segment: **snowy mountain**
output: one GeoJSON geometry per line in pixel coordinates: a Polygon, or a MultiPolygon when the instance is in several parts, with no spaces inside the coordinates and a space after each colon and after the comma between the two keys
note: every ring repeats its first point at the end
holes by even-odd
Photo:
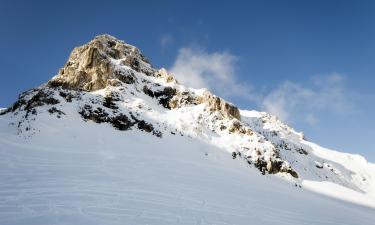
{"type": "Polygon", "coordinates": [[[165,69],[156,70],[137,48],[108,35],[101,35],[84,45],[74,49],[64,67],[51,80],[37,88],[22,93],[14,104],[0,113],[0,224],[375,224],[375,164],[370,163],[360,156],[329,150],[305,140],[304,136],[268,113],[243,110],[204,89],[194,89],[183,86],[165,69]]]}

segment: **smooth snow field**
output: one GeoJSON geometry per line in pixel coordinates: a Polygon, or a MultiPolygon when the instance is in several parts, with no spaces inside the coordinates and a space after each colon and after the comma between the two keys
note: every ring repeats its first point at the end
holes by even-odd
{"type": "Polygon", "coordinates": [[[23,139],[11,133],[3,116],[0,120],[0,225],[7,225],[48,225],[63,225],[70,224],[89,225],[132,224],[136,225],[147,224],[163,225],[168,224],[260,224],[264,225],[284,224],[375,225],[375,209],[346,202],[308,191],[271,175],[263,175],[240,159],[232,159],[228,152],[185,136],[166,134],[161,138],[138,131],[118,131],[106,124],[85,123],[74,121],[55,120],[53,125],[41,122],[41,132],[28,139],[23,139]]]}

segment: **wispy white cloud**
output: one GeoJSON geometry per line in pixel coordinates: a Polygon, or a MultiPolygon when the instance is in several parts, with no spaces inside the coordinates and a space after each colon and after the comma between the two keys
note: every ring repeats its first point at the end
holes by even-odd
{"type": "Polygon", "coordinates": [[[333,113],[342,115],[354,112],[355,106],[355,97],[346,86],[344,76],[337,73],[331,73],[333,74],[314,76],[311,78],[310,87],[290,81],[285,81],[276,88],[263,97],[261,107],[272,114],[276,115],[283,120],[293,122],[302,121],[311,125],[317,124],[318,120],[318,115],[322,113],[333,113]]]}
{"type": "Polygon", "coordinates": [[[181,48],[178,53],[177,57],[170,71],[174,74],[178,81],[188,86],[196,88],[207,88],[219,95],[226,97],[233,97],[233,96],[245,98],[252,98],[251,92],[251,86],[243,84],[238,81],[236,75],[236,63],[238,59],[237,57],[227,52],[215,52],[211,53],[197,48],[181,48]]]}
{"type": "Polygon", "coordinates": [[[309,113],[305,115],[304,122],[305,122],[310,125],[313,126],[317,125],[318,123],[318,119],[316,115],[311,113],[309,113]]]}
{"type": "Polygon", "coordinates": [[[166,48],[174,42],[174,39],[172,35],[170,34],[165,34],[161,35],[159,40],[161,48],[164,50],[166,48]]]}
{"type": "Polygon", "coordinates": [[[269,90],[265,90],[261,88],[254,89],[252,85],[241,82],[237,74],[237,67],[238,57],[228,52],[209,52],[195,48],[181,48],[173,65],[170,69],[179,82],[187,86],[197,88],[207,88],[217,95],[227,98],[239,98],[244,99],[258,105],[260,109],[277,116],[284,121],[292,123],[305,123],[314,126],[319,123],[319,118],[324,117],[324,113],[328,113],[332,115],[343,115],[354,112],[356,99],[351,91],[346,85],[346,79],[342,74],[334,73],[323,75],[312,76],[309,83],[305,84],[298,83],[291,81],[283,81],[273,89],[269,90]]]}

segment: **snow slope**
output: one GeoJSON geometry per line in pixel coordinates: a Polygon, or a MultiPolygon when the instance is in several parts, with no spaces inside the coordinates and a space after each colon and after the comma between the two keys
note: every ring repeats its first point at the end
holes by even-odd
{"type": "Polygon", "coordinates": [[[3,119],[1,124],[0,179],[2,180],[0,188],[0,224],[231,224],[374,224],[374,209],[360,206],[321,196],[274,178],[270,175],[263,176],[256,170],[249,168],[246,162],[229,158],[228,153],[208,144],[196,140],[170,134],[166,135],[161,139],[151,135],[145,135],[139,130],[120,132],[105,124],[86,123],[83,127],[80,117],[67,117],[53,121],[47,116],[40,121],[42,129],[33,139],[22,140],[16,135],[9,135],[3,119]]]}
{"type": "Polygon", "coordinates": [[[375,224],[375,165],[367,162],[363,157],[329,150],[305,140],[303,136],[273,116],[263,112],[239,110],[231,104],[205,90],[197,90],[181,86],[167,71],[154,69],[138,49],[106,34],[73,51],[65,67],[49,82],[22,94],[13,106],[0,113],[0,220],[0,224],[375,224]]]}

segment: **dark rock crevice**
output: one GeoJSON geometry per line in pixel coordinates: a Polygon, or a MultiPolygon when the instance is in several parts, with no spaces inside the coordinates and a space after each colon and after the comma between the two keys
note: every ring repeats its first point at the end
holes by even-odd
{"type": "Polygon", "coordinates": [[[28,100],[25,99],[27,95],[21,95],[17,101],[15,102],[11,108],[12,113],[13,112],[22,107],[25,107],[23,108],[26,112],[26,114],[28,114],[33,111],[36,107],[39,107],[45,105],[55,105],[61,102],[53,97],[52,98],[53,92],[43,91],[45,90],[35,90],[36,94],[35,94],[28,100]]]}
{"type": "Polygon", "coordinates": [[[121,113],[117,115],[109,115],[103,108],[99,107],[93,109],[91,105],[85,104],[79,112],[83,119],[92,121],[96,123],[109,123],[116,129],[125,131],[130,129],[136,125],[138,129],[154,135],[158,137],[162,137],[162,133],[156,130],[152,124],[145,121],[137,118],[131,114],[131,118],[121,113]]]}
{"type": "Polygon", "coordinates": [[[65,115],[65,113],[64,112],[60,110],[55,107],[51,107],[53,108],[48,109],[48,112],[51,114],[57,114],[57,117],[60,118],[61,118],[61,115],[65,115]]]}
{"type": "Polygon", "coordinates": [[[171,109],[171,105],[170,102],[173,97],[177,94],[177,90],[171,87],[166,87],[162,90],[156,91],[152,91],[148,86],[144,86],[143,88],[143,92],[147,95],[153,98],[157,98],[159,100],[159,104],[161,104],[164,108],[171,109]]]}
{"type": "MultiPolygon", "coordinates": [[[[254,163],[254,166],[259,169],[264,176],[266,172],[270,174],[285,173],[287,173],[291,175],[292,177],[297,178],[298,178],[298,176],[297,172],[293,170],[290,166],[285,165],[283,160],[278,159],[270,160],[267,161],[262,158],[258,158],[254,163]]],[[[248,160],[249,164],[251,164],[250,160],[249,162],[248,160]]]]}

